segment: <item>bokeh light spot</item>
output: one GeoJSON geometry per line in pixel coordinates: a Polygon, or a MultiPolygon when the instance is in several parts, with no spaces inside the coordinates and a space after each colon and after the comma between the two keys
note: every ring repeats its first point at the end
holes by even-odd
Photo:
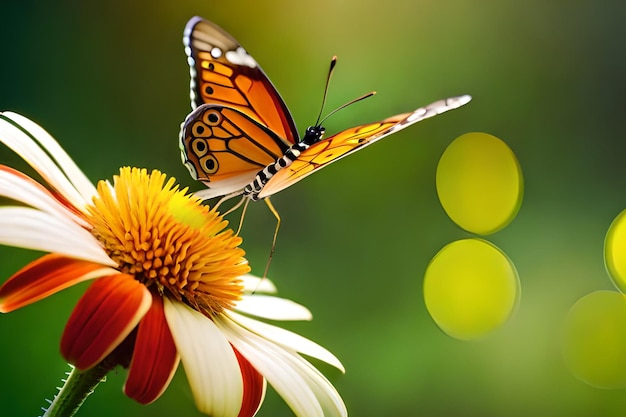
{"type": "Polygon", "coordinates": [[[626,299],[623,294],[613,291],[597,291],[583,297],[572,306],[566,318],[562,347],[565,361],[573,374],[580,379],[593,386],[601,388],[621,388],[626,387],[626,299]]]}
{"type": "Polygon", "coordinates": [[[523,179],[520,166],[512,150],[501,139],[486,133],[475,132],[462,135],[453,141],[444,152],[437,167],[436,184],[439,199],[448,216],[460,227],[470,232],[485,235],[493,233],[505,227],[516,215],[521,205],[523,191],[523,179]]]}
{"type": "Polygon", "coordinates": [[[431,316],[438,326],[448,335],[463,340],[475,339],[488,333],[502,325],[510,316],[517,302],[520,288],[518,276],[513,264],[503,252],[491,243],[481,239],[472,238],[452,242],[440,250],[431,261],[426,270],[424,281],[424,295],[426,306],[431,316]]]}
{"type": "Polygon", "coordinates": [[[622,293],[626,293],[626,209],[617,216],[610,226],[607,233],[605,241],[605,260],[606,268],[613,282],[622,293]]]}

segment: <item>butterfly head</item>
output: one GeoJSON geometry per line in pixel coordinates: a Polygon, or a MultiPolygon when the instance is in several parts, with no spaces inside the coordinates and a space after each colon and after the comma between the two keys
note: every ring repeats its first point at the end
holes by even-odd
{"type": "Polygon", "coordinates": [[[306,130],[301,142],[309,146],[319,142],[322,138],[325,132],[325,128],[320,125],[313,126],[309,126],[306,130]]]}
{"type": "Polygon", "coordinates": [[[306,129],[305,134],[300,143],[310,146],[322,140],[325,130],[325,129],[321,124],[331,116],[340,110],[344,109],[350,105],[376,94],[374,91],[370,92],[348,102],[336,108],[324,117],[321,117],[326,99],[326,93],[328,89],[328,83],[333,69],[336,62],[336,56],[331,63],[331,68],[327,79],[322,106],[315,125],[310,126],[306,129]]]}

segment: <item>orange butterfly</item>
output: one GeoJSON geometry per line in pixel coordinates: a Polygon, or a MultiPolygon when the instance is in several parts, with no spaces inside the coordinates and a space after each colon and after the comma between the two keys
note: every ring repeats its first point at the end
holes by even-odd
{"type": "Polygon", "coordinates": [[[191,100],[193,110],[181,126],[180,143],[182,160],[189,170],[193,178],[201,181],[209,188],[196,194],[202,198],[243,195],[253,200],[263,199],[291,185],[330,163],[373,143],[412,124],[468,103],[472,98],[467,95],[441,100],[411,112],[397,115],[378,122],[352,127],[322,140],[325,129],[318,124],[307,129],[302,139],[300,139],[293,119],[280,95],[256,62],[233,37],[216,25],[199,17],[194,17],[187,24],[184,34],[184,43],[191,74],[191,100]]]}

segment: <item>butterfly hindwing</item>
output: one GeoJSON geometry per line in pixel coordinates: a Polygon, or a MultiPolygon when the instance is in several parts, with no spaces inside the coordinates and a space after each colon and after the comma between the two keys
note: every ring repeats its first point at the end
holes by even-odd
{"type": "Polygon", "coordinates": [[[183,161],[194,178],[203,182],[212,191],[204,192],[205,197],[223,195],[238,191],[254,179],[257,172],[272,163],[288,149],[271,130],[238,109],[214,104],[205,104],[200,106],[189,115],[181,127],[181,142],[183,161]]]}
{"type": "Polygon", "coordinates": [[[333,162],[338,160],[406,127],[425,119],[459,107],[470,101],[470,96],[462,96],[441,100],[420,108],[412,112],[396,115],[379,122],[360,125],[340,132],[314,144],[304,151],[287,167],[280,170],[267,181],[260,192],[257,198],[265,198],[286,188],[333,162]]]}
{"type": "Polygon", "coordinates": [[[234,108],[238,110],[272,130],[280,140],[289,145],[298,141],[298,135],[295,123],[286,105],[275,88],[257,63],[233,37],[213,23],[196,16],[187,23],[184,34],[185,49],[190,67],[192,109],[204,104],[217,104],[234,108]]]}

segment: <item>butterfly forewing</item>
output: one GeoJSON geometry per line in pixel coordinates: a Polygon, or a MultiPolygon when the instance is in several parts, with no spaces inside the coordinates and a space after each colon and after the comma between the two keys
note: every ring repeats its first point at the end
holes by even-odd
{"type": "Polygon", "coordinates": [[[268,180],[259,194],[258,198],[265,198],[282,190],[297,182],[321,168],[406,127],[425,119],[459,107],[470,101],[471,97],[467,95],[441,100],[420,108],[412,112],[396,115],[379,122],[366,124],[347,129],[314,144],[304,151],[287,167],[280,170],[268,180]]]}
{"type": "Polygon", "coordinates": [[[217,25],[198,17],[194,17],[188,23],[185,29],[184,38],[185,49],[190,67],[191,77],[191,91],[192,109],[204,104],[217,104],[234,108],[273,131],[278,140],[290,145],[298,141],[298,135],[294,121],[280,95],[256,62],[235,39],[217,25]]]}

